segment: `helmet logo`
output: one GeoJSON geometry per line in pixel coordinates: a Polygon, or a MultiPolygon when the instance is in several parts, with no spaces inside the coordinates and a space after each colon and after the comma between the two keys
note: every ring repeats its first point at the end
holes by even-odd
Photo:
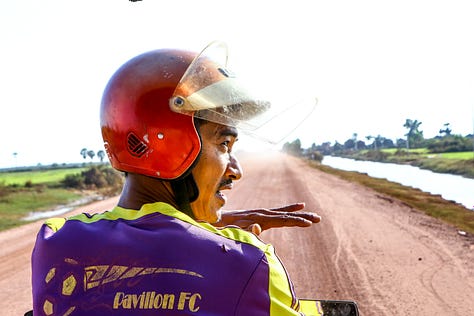
{"type": "Polygon", "coordinates": [[[133,133],[129,133],[127,137],[127,147],[129,152],[134,156],[141,157],[148,149],[148,147],[145,142],[144,142],[138,137],[133,133]]]}

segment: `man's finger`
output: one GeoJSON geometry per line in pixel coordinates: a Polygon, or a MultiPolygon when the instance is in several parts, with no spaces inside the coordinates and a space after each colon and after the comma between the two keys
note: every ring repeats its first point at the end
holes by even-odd
{"type": "Polygon", "coordinates": [[[316,223],[320,222],[321,218],[318,214],[310,212],[296,212],[298,213],[290,212],[284,212],[272,211],[264,214],[260,213],[255,213],[247,214],[244,218],[247,220],[252,220],[256,222],[269,221],[279,221],[290,222],[294,221],[301,222],[304,224],[308,221],[311,223],[316,223]]]}
{"type": "Polygon", "coordinates": [[[262,230],[262,229],[259,224],[254,224],[250,225],[247,229],[253,233],[254,235],[259,236],[261,234],[262,230]]]}
{"type": "Polygon", "coordinates": [[[294,212],[302,210],[305,208],[305,203],[301,202],[302,203],[296,203],[292,204],[277,208],[273,208],[271,209],[272,211],[283,212],[294,212]]]}
{"type": "Polygon", "coordinates": [[[268,215],[254,214],[252,216],[248,216],[244,219],[235,222],[234,224],[240,227],[247,227],[254,223],[258,223],[262,230],[266,230],[270,228],[289,227],[307,227],[311,225],[320,221],[320,217],[316,215],[311,215],[309,219],[289,213],[289,214],[268,215]]]}

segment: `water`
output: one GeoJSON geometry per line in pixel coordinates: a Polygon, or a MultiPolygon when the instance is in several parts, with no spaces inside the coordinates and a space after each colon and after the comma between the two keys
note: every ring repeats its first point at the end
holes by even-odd
{"type": "Polygon", "coordinates": [[[34,221],[39,219],[55,217],[63,214],[72,210],[74,208],[72,207],[63,207],[55,210],[36,212],[32,212],[27,216],[23,218],[23,220],[28,221],[34,221]]]}
{"type": "Polygon", "coordinates": [[[454,201],[463,205],[469,209],[474,210],[474,179],[470,179],[455,175],[437,173],[411,166],[387,163],[381,163],[366,161],[359,161],[351,159],[329,156],[325,156],[322,163],[329,166],[340,169],[350,171],[355,171],[365,173],[372,177],[379,178],[384,178],[390,181],[399,183],[405,186],[413,187],[432,194],[440,194],[444,199],[454,201]]]}
{"type": "Polygon", "coordinates": [[[98,196],[93,195],[95,196],[91,196],[80,199],[69,204],[65,206],[59,206],[59,207],[52,210],[33,212],[32,212],[27,216],[23,218],[23,220],[28,221],[32,221],[41,219],[45,218],[56,217],[72,210],[76,207],[90,202],[98,199],[98,196]]]}

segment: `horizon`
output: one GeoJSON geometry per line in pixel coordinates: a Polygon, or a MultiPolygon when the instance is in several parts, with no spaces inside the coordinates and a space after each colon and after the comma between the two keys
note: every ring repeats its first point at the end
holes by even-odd
{"type": "MultiPolygon", "coordinates": [[[[103,148],[95,150],[91,148],[85,148],[88,150],[94,150],[95,155],[92,159],[89,157],[83,158],[80,152],[84,147],[80,149],[78,149],[77,154],[78,158],[76,160],[62,161],[55,161],[39,162],[27,164],[18,164],[18,163],[7,165],[0,165],[0,171],[15,170],[26,168],[45,167],[50,167],[68,165],[75,165],[105,163],[111,163],[106,155],[102,163],[96,153],[100,150],[104,150],[103,148]]],[[[252,153],[280,151],[285,143],[290,143],[301,138],[286,139],[277,145],[266,143],[263,141],[256,139],[252,139],[245,135],[240,135],[235,147],[237,152],[252,153]]],[[[317,147],[326,142],[324,141],[318,143],[315,142],[302,144],[302,149],[306,149],[311,148],[312,144],[316,144],[317,147]]],[[[474,133],[464,135],[452,133],[451,136],[461,136],[473,139],[473,151],[474,153],[474,133]]],[[[365,141],[359,137],[357,139],[364,142],[368,146],[376,140],[365,141]]],[[[344,144],[344,142],[353,138],[349,137],[338,144],[344,144]]],[[[334,146],[336,142],[327,141],[332,146],[334,146]]],[[[423,139],[432,139],[440,135],[438,135],[432,137],[423,139]]],[[[394,143],[396,148],[396,139],[391,139],[394,143]]],[[[16,159],[12,153],[12,160],[16,159]]]]}

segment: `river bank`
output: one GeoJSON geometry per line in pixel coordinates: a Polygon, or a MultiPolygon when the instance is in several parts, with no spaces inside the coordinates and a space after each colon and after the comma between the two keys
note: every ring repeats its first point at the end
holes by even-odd
{"type": "Polygon", "coordinates": [[[334,156],[345,158],[385,163],[389,163],[409,165],[439,173],[443,173],[459,175],[468,178],[474,179],[474,152],[458,153],[460,155],[432,154],[424,151],[390,150],[365,150],[363,151],[342,153],[334,156]]]}
{"type": "Polygon", "coordinates": [[[329,174],[334,175],[351,182],[360,184],[366,187],[374,190],[380,194],[380,198],[385,199],[392,203],[397,200],[410,207],[418,210],[430,216],[456,227],[461,235],[466,234],[474,235],[474,212],[463,205],[459,203],[444,199],[440,194],[431,194],[424,191],[384,179],[372,177],[364,173],[353,171],[348,171],[335,168],[313,161],[306,161],[310,166],[329,174]]]}
{"type": "Polygon", "coordinates": [[[325,156],[322,162],[324,165],[348,171],[355,171],[369,175],[371,177],[386,179],[393,182],[399,183],[405,186],[416,188],[434,195],[440,195],[447,200],[456,202],[461,204],[470,210],[474,210],[474,179],[468,178],[462,176],[445,173],[437,173],[427,169],[422,169],[418,167],[406,164],[384,163],[362,160],[357,160],[332,156],[325,156]]]}

